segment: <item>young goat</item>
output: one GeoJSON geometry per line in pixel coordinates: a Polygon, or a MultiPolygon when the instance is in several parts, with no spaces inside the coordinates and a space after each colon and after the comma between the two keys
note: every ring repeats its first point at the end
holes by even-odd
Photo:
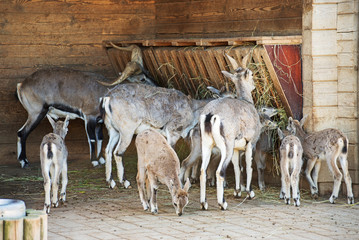
{"type": "Polygon", "coordinates": [[[176,153],[163,136],[156,130],[149,129],[139,133],[135,140],[138,156],[138,168],[137,181],[139,194],[144,210],[148,210],[148,197],[151,208],[151,212],[155,214],[158,212],[156,193],[158,188],[157,180],[167,186],[172,196],[172,202],[177,214],[181,216],[185,207],[188,202],[188,190],[191,185],[188,178],[183,189],[181,187],[181,183],[178,176],[180,168],[180,163],[176,153]],[[145,183],[147,190],[147,198],[145,198],[145,183]]]}
{"type": "Polygon", "coordinates": [[[58,207],[58,188],[60,176],[61,174],[62,180],[62,186],[60,196],[60,201],[65,202],[66,198],[66,187],[68,182],[67,173],[67,160],[68,152],[64,140],[68,130],[69,116],[66,117],[65,121],[59,121],[55,122],[48,114],[47,117],[53,129],[53,133],[50,133],[44,136],[40,146],[40,156],[42,173],[44,180],[45,200],[44,207],[44,211],[49,214],[50,210],[50,191],[52,187],[52,203],[53,207],[58,207]]]}
{"type": "Polygon", "coordinates": [[[288,131],[296,130],[296,136],[298,136],[301,141],[303,148],[303,155],[307,160],[307,164],[305,172],[306,176],[311,188],[311,195],[316,198],[318,194],[318,183],[317,185],[318,175],[321,164],[321,160],[326,160],[329,168],[333,175],[334,181],[334,185],[332,194],[329,200],[333,204],[338,196],[338,195],[343,175],[340,171],[337,165],[337,158],[339,157],[340,162],[344,175],[344,179],[347,189],[347,196],[348,204],[354,204],[354,198],[352,190],[352,181],[348,169],[348,163],[347,159],[349,142],[346,136],[341,131],[331,128],[307,134],[303,129],[303,127],[306,117],[305,117],[299,122],[298,120],[294,120],[290,117],[287,129],[288,131]],[[312,173],[313,167],[314,169],[313,176],[312,173]]]}
{"type": "Polygon", "coordinates": [[[303,149],[300,141],[298,137],[294,136],[295,132],[286,136],[283,133],[279,127],[278,129],[278,134],[281,141],[280,150],[280,158],[281,176],[282,188],[281,186],[280,198],[284,200],[286,204],[290,204],[290,190],[292,187],[292,194],[295,207],[300,205],[299,179],[303,161],[302,162],[303,149]]]}

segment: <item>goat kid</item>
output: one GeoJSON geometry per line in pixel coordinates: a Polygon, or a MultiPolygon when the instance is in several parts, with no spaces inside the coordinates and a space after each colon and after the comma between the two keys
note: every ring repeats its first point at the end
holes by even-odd
{"type": "MultiPolygon", "coordinates": [[[[252,168],[252,152],[259,138],[261,125],[258,113],[254,106],[251,91],[255,89],[252,72],[248,69],[239,68],[234,59],[227,56],[230,60],[236,72],[234,75],[226,71],[221,72],[235,83],[236,89],[238,99],[223,98],[211,101],[205,106],[200,116],[200,128],[202,139],[202,160],[200,182],[201,193],[200,200],[202,209],[207,209],[208,205],[206,199],[206,172],[211,155],[212,149],[215,145],[220,149],[221,155],[221,160],[216,171],[217,185],[217,200],[220,207],[224,211],[227,207],[224,197],[224,180],[227,167],[230,161],[238,163],[239,150],[245,150],[246,156],[246,163],[247,181],[246,190],[251,198],[255,196],[251,188],[252,168]]],[[[246,64],[249,54],[243,60],[246,64]]]]}
{"type": "Polygon", "coordinates": [[[68,130],[69,119],[68,115],[64,121],[59,121],[55,122],[48,114],[47,117],[53,129],[53,133],[50,133],[44,136],[40,146],[40,155],[42,174],[44,181],[45,201],[44,206],[44,210],[46,213],[50,213],[50,205],[51,207],[50,198],[51,194],[50,192],[52,187],[52,203],[53,207],[58,207],[58,187],[61,174],[62,184],[60,195],[60,201],[65,202],[66,198],[66,189],[68,181],[67,172],[67,162],[68,152],[64,140],[68,130]]]}
{"type": "Polygon", "coordinates": [[[137,180],[139,195],[145,212],[149,208],[148,204],[150,202],[151,212],[155,214],[158,212],[157,201],[156,195],[158,187],[157,181],[158,181],[167,186],[172,197],[172,203],[178,216],[182,215],[185,207],[188,203],[188,190],[191,185],[188,178],[182,190],[180,180],[178,176],[180,168],[180,163],[177,155],[173,148],[169,145],[164,137],[156,130],[149,129],[138,134],[135,141],[138,157],[138,167],[137,180]],[[147,198],[145,192],[145,184],[147,191],[147,198]]]}
{"type": "Polygon", "coordinates": [[[300,174],[303,162],[302,160],[303,150],[301,143],[298,137],[296,137],[294,131],[286,137],[279,127],[278,130],[278,136],[281,141],[280,150],[281,183],[282,185],[281,187],[280,198],[284,200],[286,204],[290,204],[291,188],[294,205],[298,207],[300,204],[300,197],[299,182],[300,174]]]}
{"type": "Polygon", "coordinates": [[[339,130],[330,128],[311,133],[307,133],[303,130],[303,126],[307,117],[306,115],[300,122],[297,120],[293,120],[290,116],[287,130],[292,132],[295,128],[296,134],[301,141],[303,148],[303,154],[307,161],[305,172],[306,177],[310,185],[311,193],[314,198],[317,198],[318,194],[318,176],[321,164],[321,160],[326,160],[334,179],[334,184],[332,193],[329,199],[330,203],[334,203],[338,196],[343,175],[347,190],[347,200],[348,204],[354,204],[354,196],[352,190],[352,181],[348,169],[348,162],[347,158],[348,154],[348,148],[349,142],[347,137],[339,130]],[[338,157],[344,174],[342,174],[339,169],[337,163],[338,157]]]}

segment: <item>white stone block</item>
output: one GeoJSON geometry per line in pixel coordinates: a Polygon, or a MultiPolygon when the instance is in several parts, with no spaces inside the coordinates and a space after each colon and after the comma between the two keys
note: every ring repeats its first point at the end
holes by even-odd
{"type": "Polygon", "coordinates": [[[336,29],[337,27],[337,4],[317,4],[313,5],[312,29],[315,30],[332,29],[336,29]]]}
{"type": "Polygon", "coordinates": [[[334,107],[314,107],[313,110],[313,131],[319,131],[327,128],[331,128],[337,125],[337,108],[336,106],[334,107]]]}
{"type": "Polygon", "coordinates": [[[337,53],[337,41],[336,37],[337,35],[337,31],[335,30],[327,30],[317,31],[313,30],[312,33],[312,50],[313,56],[332,55],[336,55],[337,53]]]}
{"type": "Polygon", "coordinates": [[[337,49],[338,53],[349,53],[357,51],[357,41],[353,40],[344,41],[338,40],[338,45],[337,49]]]}
{"type": "Polygon", "coordinates": [[[337,106],[338,104],[337,88],[337,84],[336,80],[331,82],[313,82],[313,106],[319,107],[320,106],[337,106]]]}
{"type": "Polygon", "coordinates": [[[338,95],[338,108],[345,107],[355,107],[357,103],[357,91],[349,93],[345,92],[339,92],[338,95]]]}
{"type": "Polygon", "coordinates": [[[338,117],[347,118],[345,117],[352,118],[357,118],[358,115],[356,106],[354,107],[338,106],[338,117]]]}
{"type": "Polygon", "coordinates": [[[345,14],[350,13],[354,13],[358,10],[356,8],[358,4],[356,4],[354,3],[359,1],[347,1],[339,2],[338,5],[338,14],[345,14]]]}
{"type": "Polygon", "coordinates": [[[338,91],[345,92],[353,92],[357,91],[358,87],[357,80],[357,69],[356,71],[354,66],[352,67],[338,67],[338,91]]]}
{"type": "Polygon", "coordinates": [[[338,56],[338,66],[343,67],[349,67],[356,66],[357,64],[357,52],[350,52],[348,53],[339,53],[338,56]]]}
{"type": "Polygon", "coordinates": [[[312,64],[313,71],[313,75],[312,77],[313,81],[321,81],[336,80],[337,78],[337,66],[338,62],[336,56],[320,56],[316,57],[313,57],[313,66],[312,64]]]}
{"type": "Polygon", "coordinates": [[[337,39],[338,41],[343,40],[343,41],[348,40],[357,41],[358,37],[358,32],[344,32],[340,33],[337,33],[337,39]]]}
{"type": "Polygon", "coordinates": [[[350,32],[357,31],[358,25],[358,17],[354,14],[341,14],[337,16],[338,20],[337,21],[337,31],[340,32],[350,32]]]}

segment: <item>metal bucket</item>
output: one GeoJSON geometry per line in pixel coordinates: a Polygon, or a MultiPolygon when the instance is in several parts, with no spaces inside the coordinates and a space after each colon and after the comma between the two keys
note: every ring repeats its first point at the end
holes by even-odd
{"type": "Polygon", "coordinates": [[[21,218],[25,216],[26,211],[26,207],[24,201],[20,200],[12,199],[0,199],[0,220],[6,219],[21,218]]]}

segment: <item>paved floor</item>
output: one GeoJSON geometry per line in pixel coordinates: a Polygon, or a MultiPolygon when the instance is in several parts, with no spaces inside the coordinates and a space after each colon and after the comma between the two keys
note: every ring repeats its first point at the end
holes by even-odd
{"type": "Polygon", "coordinates": [[[104,199],[70,206],[54,209],[49,217],[49,239],[317,239],[359,239],[359,206],[348,207],[343,203],[332,205],[326,202],[320,203],[303,202],[302,206],[298,207],[285,205],[281,202],[263,202],[259,198],[252,200],[240,200],[228,199],[229,207],[228,211],[222,211],[217,208],[214,199],[209,199],[210,206],[208,211],[199,210],[198,193],[192,193],[190,204],[186,208],[185,214],[180,217],[176,216],[173,208],[170,204],[170,199],[162,199],[159,209],[159,214],[155,215],[142,211],[140,203],[137,198],[111,199],[104,199]]]}
{"type": "MultiPolygon", "coordinates": [[[[190,202],[181,217],[176,215],[167,189],[163,186],[160,187],[158,199],[159,213],[155,215],[143,211],[139,199],[136,187],[130,189],[116,188],[112,190],[108,189],[104,180],[104,168],[93,168],[85,163],[69,162],[69,181],[66,204],[52,209],[48,218],[48,233],[49,239],[87,239],[211,239],[345,239],[359,239],[359,204],[348,206],[345,202],[345,198],[341,196],[337,203],[333,205],[324,198],[315,201],[310,198],[308,193],[302,190],[302,199],[301,206],[285,205],[283,201],[278,200],[279,187],[270,187],[264,194],[255,189],[257,195],[255,199],[250,200],[243,198],[235,199],[231,188],[225,189],[225,194],[228,205],[228,210],[224,211],[219,210],[216,203],[215,188],[207,187],[207,197],[209,204],[209,209],[205,211],[200,210],[199,197],[199,184],[193,184],[190,190],[190,202]]],[[[17,166],[0,166],[0,198],[10,198],[23,199],[28,208],[42,209],[44,198],[41,175],[39,165],[33,164],[30,170],[22,170],[17,166]]],[[[135,184],[134,172],[127,172],[133,185],[135,184]]]]}

